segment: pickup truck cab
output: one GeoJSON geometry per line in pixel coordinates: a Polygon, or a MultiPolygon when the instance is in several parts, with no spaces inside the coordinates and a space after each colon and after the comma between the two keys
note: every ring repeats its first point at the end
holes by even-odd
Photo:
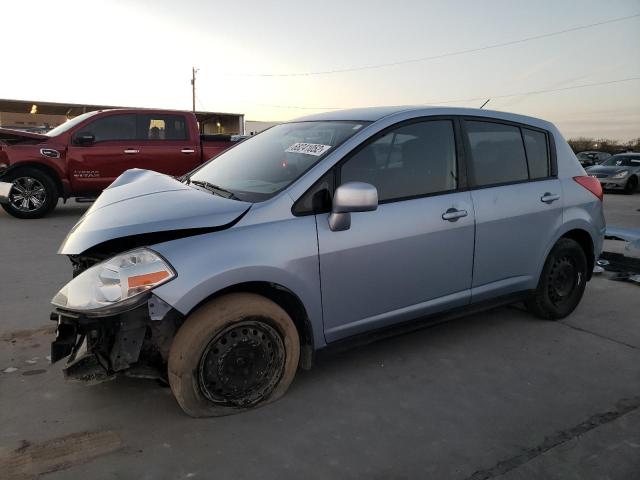
{"type": "Polygon", "coordinates": [[[44,134],[0,129],[0,181],[13,184],[2,206],[10,214],[19,218],[38,218],[52,212],[61,196],[65,201],[71,197],[95,197],[125,171],[132,168],[141,168],[175,176],[183,175],[226,149],[242,137],[226,135],[201,135],[195,116],[191,113],[166,110],[128,109],[89,111],[44,134]]]}

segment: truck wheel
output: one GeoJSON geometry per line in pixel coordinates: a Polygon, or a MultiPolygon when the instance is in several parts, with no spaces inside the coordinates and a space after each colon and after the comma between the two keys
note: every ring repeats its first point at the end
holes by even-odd
{"type": "Polygon", "coordinates": [[[57,204],[59,194],[58,189],[53,179],[45,173],[35,168],[21,168],[10,172],[1,180],[14,184],[9,195],[9,202],[1,205],[6,212],[15,217],[23,219],[29,219],[40,218],[51,212],[57,204]]]}
{"type": "Polygon", "coordinates": [[[189,415],[195,417],[220,416],[233,414],[278,400],[286,391],[295,376],[299,359],[299,336],[293,321],[283,309],[269,299],[253,293],[232,293],[210,301],[192,313],[178,331],[171,346],[168,363],[168,378],[173,393],[181,408],[189,415]]]}
{"type": "Polygon", "coordinates": [[[625,194],[629,195],[633,194],[636,190],[638,185],[638,178],[634,176],[633,176],[628,179],[628,180],[625,186],[624,191],[625,194]]]}
{"type": "Polygon", "coordinates": [[[549,320],[559,320],[569,315],[577,306],[583,295],[587,278],[587,259],[582,247],[574,240],[567,238],[561,238],[552,249],[547,258],[536,290],[529,299],[525,302],[528,309],[538,317],[549,320]]]}

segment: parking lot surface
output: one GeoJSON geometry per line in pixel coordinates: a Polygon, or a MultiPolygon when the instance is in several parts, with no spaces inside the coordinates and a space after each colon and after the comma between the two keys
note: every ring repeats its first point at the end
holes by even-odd
{"type": "MultiPolygon", "coordinates": [[[[637,285],[611,281],[607,272],[589,283],[583,300],[575,313],[560,323],[540,321],[515,306],[493,310],[343,352],[320,355],[313,371],[299,372],[288,394],[280,401],[257,410],[230,417],[195,420],[183,415],[167,388],[152,381],[122,379],[91,387],[62,381],[62,366],[47,363],[50,332],[33,330],[52,326],[48,318],[50,297],[71,277],[69,261],[54,254],[64,235],[87,207],[71,203],[41,221],[19,221],[0,212],[0,336],[0,470],[11,477],[29,478],[46,473],[49,479],[83,478],[315,478],[554,479],[627,479],[640,477],[640,293],[637,285]]],[[[607,223],[640,229],[640,195],[605,195],[607,223]]]]}

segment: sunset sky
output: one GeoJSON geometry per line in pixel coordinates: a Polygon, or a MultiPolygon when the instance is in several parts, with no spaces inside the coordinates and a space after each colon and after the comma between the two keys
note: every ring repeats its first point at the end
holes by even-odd
{"type": "Polygon", "coordinates": [[[479,107],[485,98],[615,81],[609,84],[537,94],[493,98],[487,108],[537,116],[556,122],[566,137],[595,136],[626,140],[640,136],[640,16],[521,43],[446,57],[343,72],[288,76],[260,76],[331,71],[394,63],[479,48],[639,14],[640,0],[581,1],[561,0],[530,2],[509,0],[465,1],[306,1],[302,0],[223,2],[200,0],[56,1],[3,2],[2,13],[4,57],[0,77],[0,98],[191,109],[190,77],[192,64],[199,68],[197,109],[245,113],[250,120],[285,120],[327,109],[378,105],[433,104],[479,107]]]}

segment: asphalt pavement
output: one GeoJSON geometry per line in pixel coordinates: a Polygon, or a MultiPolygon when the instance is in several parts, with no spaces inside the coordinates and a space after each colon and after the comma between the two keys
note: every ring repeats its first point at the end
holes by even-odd
{"type": "MultiPolygon", "coordinates": [[[[52,326],[48,318],[50,297],[71,277],[69,261],[54,254],[65,234],[86,208],[72,203],[37,221],[19,221],[0,213],[0,473],[8,478],[33,478],[44,473],[47,479],[177,478],[298,479],[354,478],[393,479],[625,479],[640,478],[640,293],[638,285],[611,281],[609,272],[593,278],[577,311],[562,322],[543,322],[517,307],[500,308],[343,352],[320,355],[316,366],[309,372],[300,371],[284,399],[254,411],[228,417],[195,420],[183,415],[167,388],[152,381],[121,379],[92,387],[62,381],[61,364],[50,365],[47,358],[51,334],[33,329],[52,326]]],[[[607,223],[640,229],[640,196],[605,195],[607,223]]]]}

